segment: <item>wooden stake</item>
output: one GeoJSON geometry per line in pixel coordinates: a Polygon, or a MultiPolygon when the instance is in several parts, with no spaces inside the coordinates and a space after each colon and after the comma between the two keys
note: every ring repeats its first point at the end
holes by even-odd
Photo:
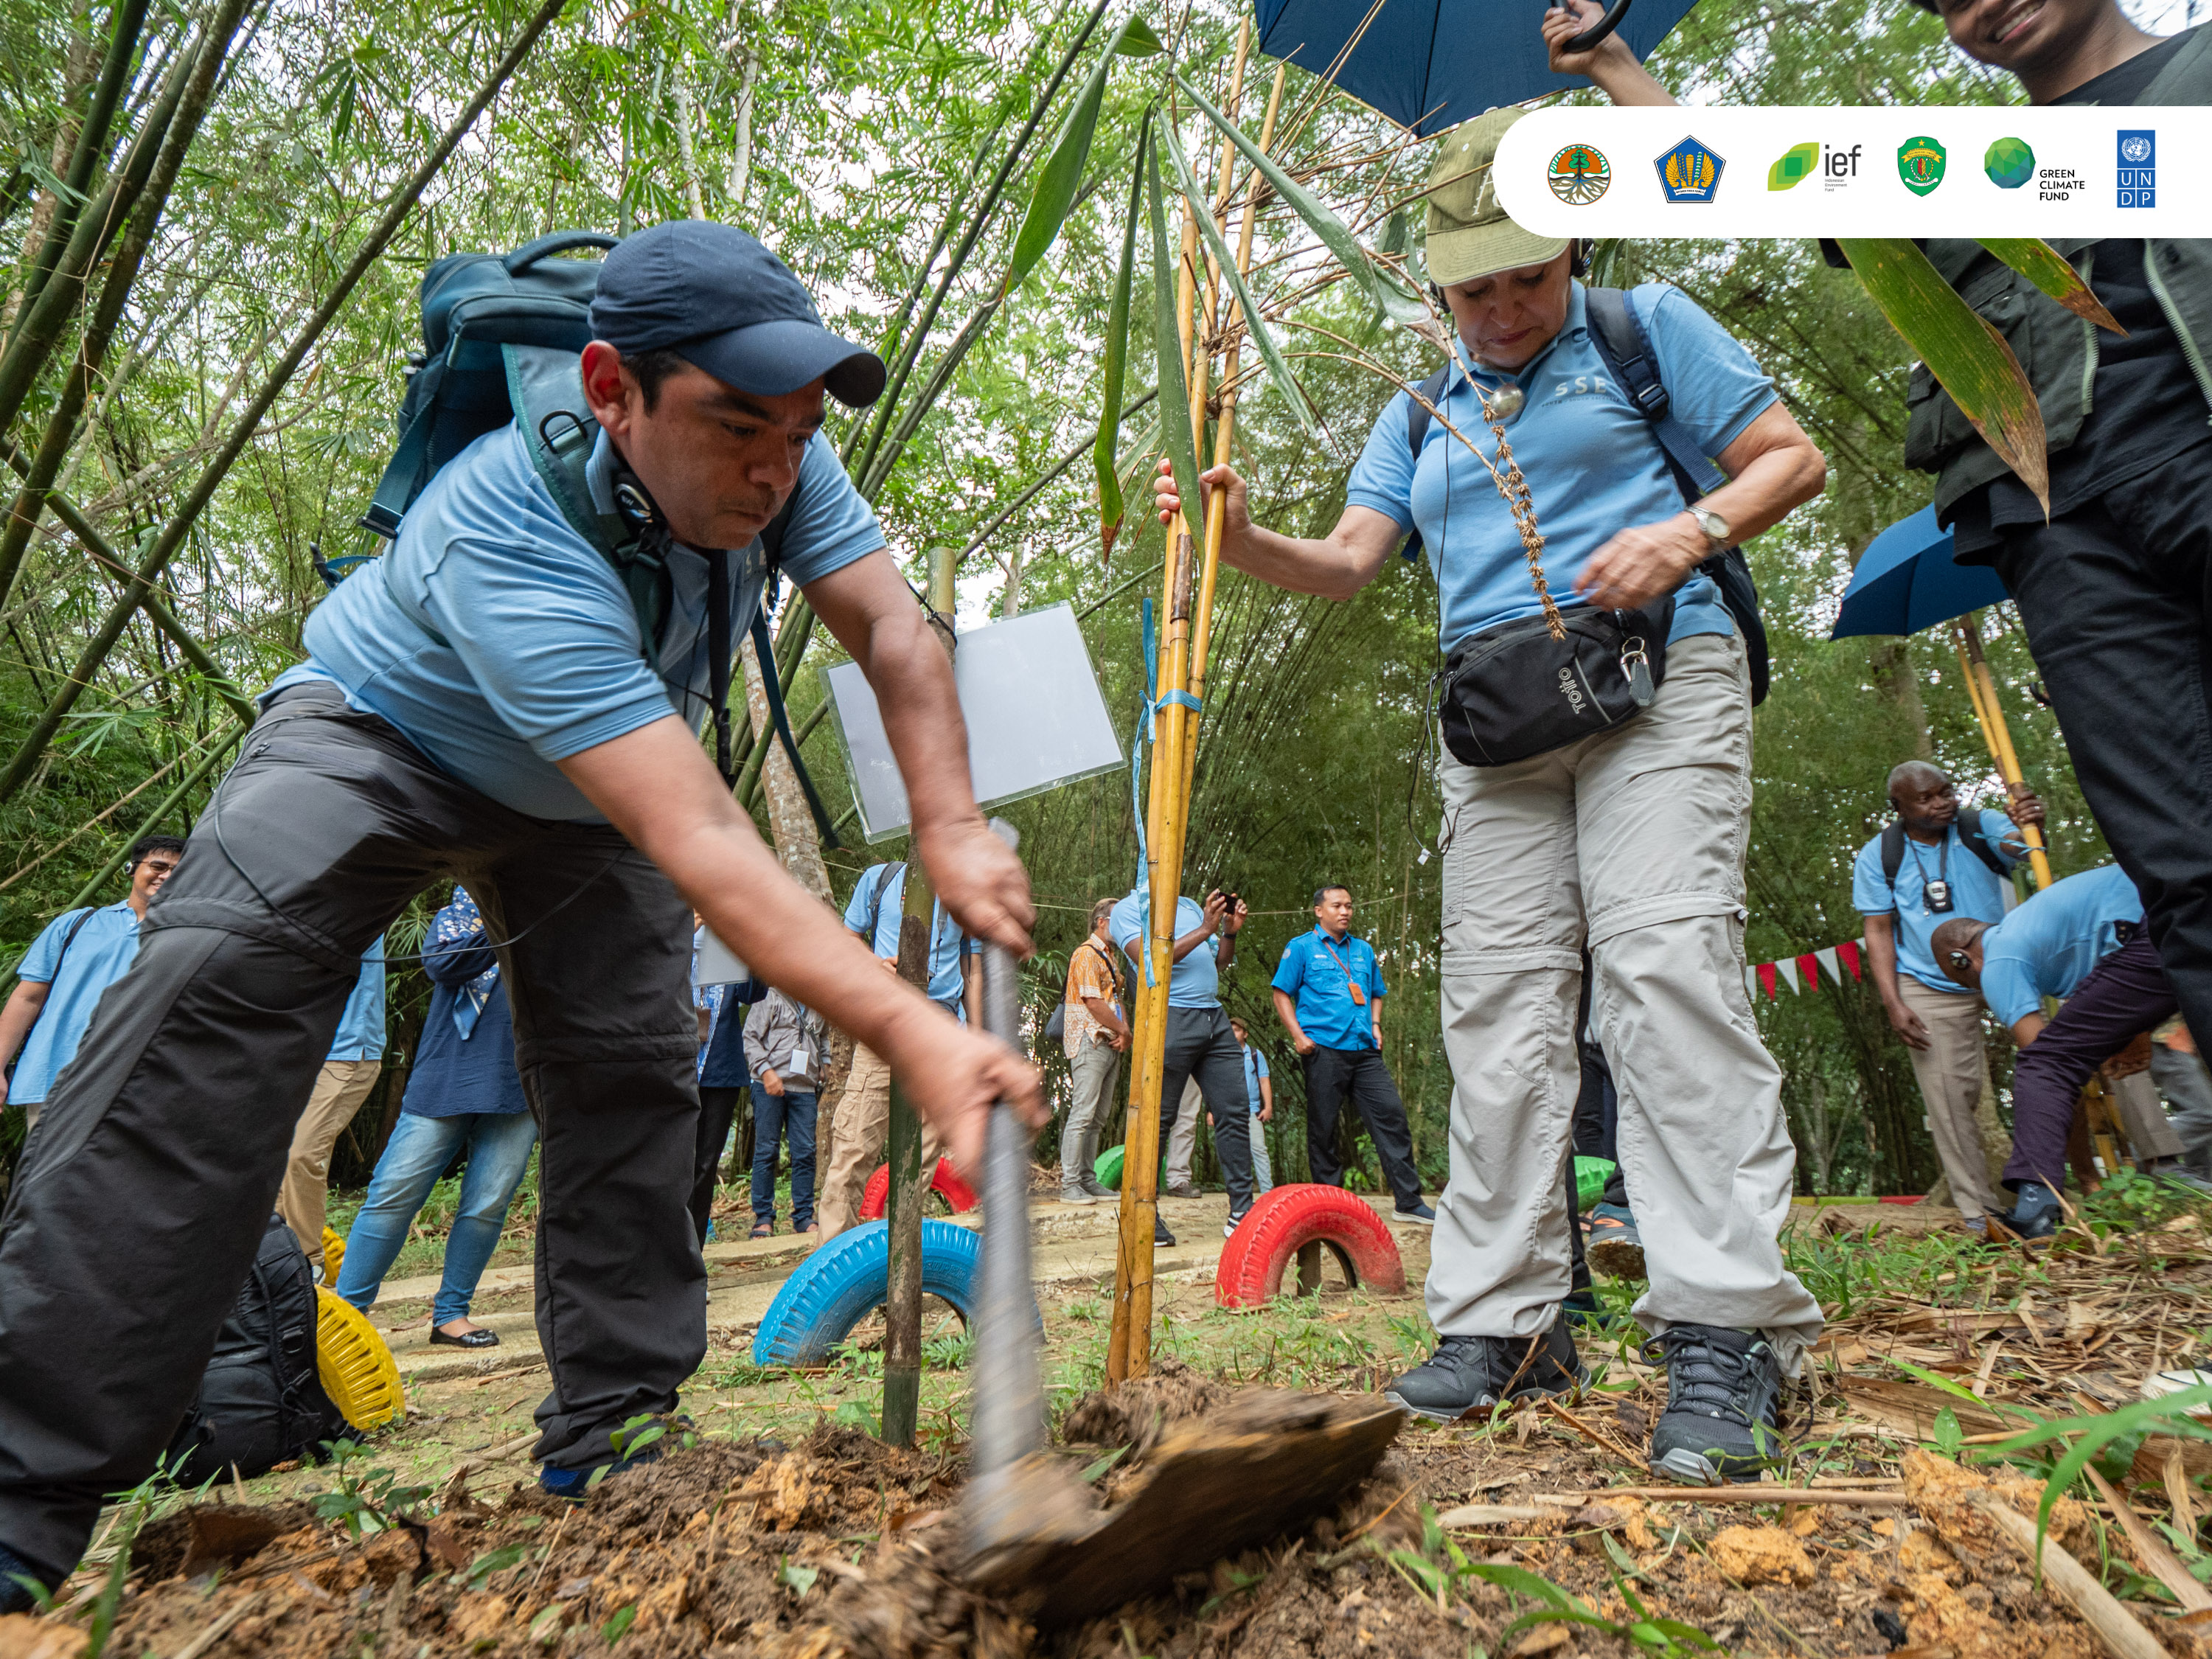
{"type": "MultiPolygon", "coordinates": [[[[1977,613],[1969,613],[1955,623],[1957,646],[1986,740],[2008,787],[2024,785],[2024,780],[1989,665],[1982,651],[1977,613]]],[[[2047,888],[2053,880],[2039,825],[2020,825],[2038,888],[2047,888]]]]}
{"type": "MultiPolygon", "coordinates": [[[[922,1173],[922,1135],[920,1117],[895,1073],[890,1092],[887,1158],[890,1176],[887,1209],[890,1255],[881,1428],[886,1444],[912,1446],[918,1425],[921,1365],[922,1223],[927,1192],[922,1173]]],[[[903,889],[897,958],[899,976],[927,995],[931,972],[935,912],[933,888],[910,839],[903,889]]],[[[956,604],[952,549],[939,547],[930,550],[929,600],[937,632],[950,655],[953,647],[949,625],[956,604]]]]}

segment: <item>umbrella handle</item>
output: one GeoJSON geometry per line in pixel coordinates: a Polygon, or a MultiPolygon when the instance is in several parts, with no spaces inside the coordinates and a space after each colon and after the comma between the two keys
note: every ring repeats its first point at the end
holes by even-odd
{"type": "MultiPolygon", "coordinates": [[[[1624,19],[1630,7],[1631,0],[1613,0],[1613,3],[1596,24],[1564,43],[1559,49],[1563,53],[1580,53],[1591,50],[1613,33],[1624,19]]],[[[1557,9],[1554,5],[1547,3],[1547,9],[1557,9]]]]}

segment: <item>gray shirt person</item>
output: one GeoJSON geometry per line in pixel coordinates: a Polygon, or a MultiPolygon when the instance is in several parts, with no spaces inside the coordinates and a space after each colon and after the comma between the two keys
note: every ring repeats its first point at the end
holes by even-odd
{"type": "Polygon", "coordinates": [[[784,1087],[802,1093],[815,1093],[823,1066],[825,1030],[823,1019],[779,990],[771,989],[767,997],[751,1006],[745,1018],[744,1037],[748,1068],[755,1079],[763,1080],[769,1071],[775,1073],[784,1087]]]}

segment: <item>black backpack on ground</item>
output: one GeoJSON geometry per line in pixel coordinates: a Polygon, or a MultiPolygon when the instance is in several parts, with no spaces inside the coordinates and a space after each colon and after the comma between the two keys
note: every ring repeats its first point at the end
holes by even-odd
{"type": "MultiPolygon", "coordinates": [[[[1985,838],[1977,808],[1961,812],[1954,823],[1962,845],[2003,882],[2011,873],[1985,838]]],[[[1881,860],[1886,883],[1893,890],[1904,859],[1905,834],[1902,820],[1893,820],[1886,826],[1881,837],[1881,860]]]]}
{"type": "MultiPolygon", "coordinates": [[[[424,352],[411,362],[398,416],[400,441],[360,525],[377,537],[396,540],[405,514],[435,473],[476,440],[520,419],[531,459],[572,527],[606,558],[623,583],[638,620],[646,661],[659,674],[659,644],[673,600],[665,531],[643,489],[617,484],[617,495],[638,504],[641,513],[599,513],[584,476],[599,428],[582,392],[579,358],[592,337],[588,311],[599,281],[600,260],[552,257],[579,249],[611,250],[620,239],[600,233],[574,230],[547,234],[505,255],[455,252],[434,261],[423,275],[420,304],[424,352]]],[[[800,496],[797,489],[760,536],[769,574],[750,625],[772,722],[809,803],[826,850],[841,845],[790,731],[765,622],[775,599],[783,542],[800,496]]],[[[733,785],[729,696],[735,644],[729,637],[729,556],[709,551],[709,698],[719,770],[733,785]]],[[[327,567],[326,580],[342,574],[343,559],[327,567]]]]}
{"type": "MultiPolygon", "coordinates": [[[[1584,290],[1588,323],[1599,354],[1632,404],[1651,425],[1686,506],[1724,484],[1727,478],[1671,416],[1670,397],[1660,379],[1649,337],[1622,289],[1588,286],[1584,290]]],[[[1770,651],[1755,585],[1743,551],[1733,545],[1700,562],[1695,570],[1712,580],[1745,641],[1753,707],[1764,702],[1771,680],[1770,651]]],[[[1449,362],[1424,382],[1408,404],[1408,443],[1417,464],[1431,419],[1430,408],[1442,397],[1455,364],[1449,362]]],[[[1418,557],[1421,544],[1418,530],[1404,545],[1404,556],[1418,557]]]]}
{"type": "Polygon", "coordinates": [[[222,1329],[198,1390],[162,1458],[163,1467],[180,1486],[196,1486],[236,1469],[241,1476],[257,1476],[287,1459],[319,1459],[323,1443],[350,1435],[350,1429],[320,1385],[318,1369],[316,1291],[307,1258],[283,1218],[272,1215],[251,1270],[222,1329]]]}

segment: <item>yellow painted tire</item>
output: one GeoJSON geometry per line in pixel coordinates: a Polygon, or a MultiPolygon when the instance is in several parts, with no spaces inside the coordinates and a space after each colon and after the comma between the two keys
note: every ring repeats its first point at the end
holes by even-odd
{"type": "Polygon", "coordinates": [[[334,1285],[337,1280],[345,1251],[345,1242],[327,1224],[322,1231],[323,1284],[334,1285]]]}
{"type": "Polygon", "coordinates": [[[395,1361],[386,1341],[362,1315],[326,1285],[318,1286],[317,1346],[319,1375],[325,1392],[352,1427],[366,1431],[395,1422],[404,1413],[404,1395],[395,1361]]]}

